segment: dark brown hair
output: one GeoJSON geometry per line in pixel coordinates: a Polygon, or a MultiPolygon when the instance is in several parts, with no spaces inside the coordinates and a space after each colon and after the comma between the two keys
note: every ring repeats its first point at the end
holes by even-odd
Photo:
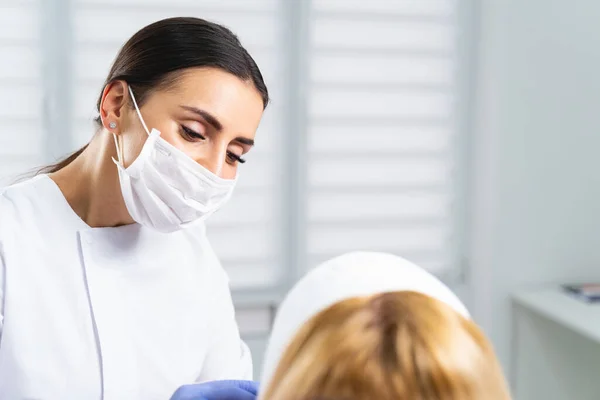
{"type": "MultiPolygon", "coordinates": [[[[198,67],[210,67],[222,69],[243,80],[252,82],[262,97],[264,108],[269,103],[269,94],[261,73],[256,63],[242,45],[236,35],[225,27],[199,18],[179,17],[161,20],[145,27],[132,36],[120,50],[105,81],[103,88],[107,85],[118,80],[126,81],[135,93],[138,104],[141,107],[153,91],[168,87],[176,82],[179,73],[186,69],[198,67]]],[[[86,145],[55,164],[42,167],[37,173],[54,173],[67,166],[88,147],[86,145]]],[[[97,100],[97,109],[99,113],[102,99],[102,91],[97,100]]],[[[99,115],[95,120],[99,128],[102,126],[99,115]]]]}

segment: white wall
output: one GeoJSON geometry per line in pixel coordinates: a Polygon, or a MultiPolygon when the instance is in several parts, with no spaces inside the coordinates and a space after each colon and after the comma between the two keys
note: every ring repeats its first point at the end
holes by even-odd
{"type": "Polygon", "coordinates": [[[600,279],[600,23],[600,3],[596,0],[481,0],[480,7],[477,86],[472,169],[474,197],[471,226],[472,302],[474,315],[492,337],[504,366],[509,367],[511,321],[509,294],[520,289],[542,284],[600,279]]]}

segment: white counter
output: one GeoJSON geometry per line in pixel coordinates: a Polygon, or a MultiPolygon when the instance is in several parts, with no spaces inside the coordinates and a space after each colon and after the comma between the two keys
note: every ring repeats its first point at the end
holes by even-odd
{"type": "Polygon", "coordinates": [[[596,303],[586,303],[570,295],[559,288],[548,289],[521,293],[514,296],[514,302],[519,305],[575,332],[593,341],[600,343],[600,302],[596,303]]]}
{"type": "Polygon", "coordinates": [[[520,293],[514,296],[512,369],[511,384],[516,400],[600,400],[600,303],[585,303],[557,287],[520,293]]]}

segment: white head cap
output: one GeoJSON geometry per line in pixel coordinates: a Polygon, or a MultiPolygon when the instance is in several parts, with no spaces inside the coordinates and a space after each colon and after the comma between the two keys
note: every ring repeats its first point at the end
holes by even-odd
{"type": "Polygon", "coordinates": [[[425,294],[447,304],[465,317],[469,317],[468,311],[452,291],[435,277],[407,260],[390,254],[363,252],[345,254],[326,262],[311,271],[295,285],[282,303],[277,314],[264,359],[261,387],[267,388],[281,357],[301,326],[312,317],[335,303],[352,297],[365,296],[394,291],[413,291],[425,294]]]}

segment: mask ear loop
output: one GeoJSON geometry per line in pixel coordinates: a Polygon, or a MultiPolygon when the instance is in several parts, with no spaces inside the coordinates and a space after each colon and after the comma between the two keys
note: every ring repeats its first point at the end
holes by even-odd
{"type": "Polygon", "coordinates": [[[117,135],[113,133],[113,136],[117,152],[118,162],[113,157],[113,162],[114,162],[119,165],[123,166],[122,157],[122,152],[120,147],[118,143],[117,135]]]}
{"type": "Polygon", "coordinates": [[[128,85],[128,89],[135,108],[138,116],[145,130],[150,137],[150,131],[147,126],[142,116],[136,100],[130,85],[128,85]]]}
{"type": "MultiPolygon", "coordinates": [[[[130,85],[128,85],[128,89],[137,114],[146,132],[150,137],[150,132],[142,116],[136,100],[130,85]]],[[[117,136],[116,134],[112,134],[114,139],[117,151],[118,161],[113,159],[116,164],[123,166],[122,159],[123,159],[122,152],[122,148],[119,146],[117,136]]]]}

